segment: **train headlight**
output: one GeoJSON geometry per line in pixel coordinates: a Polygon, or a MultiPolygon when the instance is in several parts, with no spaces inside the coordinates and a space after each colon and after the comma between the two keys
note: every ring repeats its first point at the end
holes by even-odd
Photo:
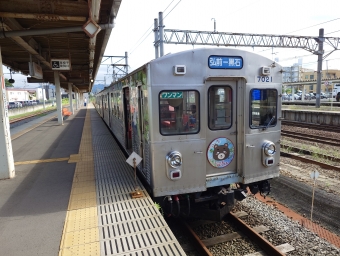
{"type": "Polygon", "coordinates": [[[180,152],[176,151],[172,151],[167,154],[166,159],[169,165],[173,168],[179,168],[182,164],[182,156],[180,152]]]}
{"type": "Polygon", "coordinates": [[[276,147],[274,143],[272,142],[267,141],[267,143],[266,141],[263,145],[263,149],[264,153],[268,156],[272,156],[274,155],[276,151],[276,147]]]}
{"type": "Polygon", "coordinates": [[[265,141],[263,145],[262,146],[262,163],[265,167],[269,167],[274,165],[275,164],[275,160],[273,156],[275,155],[276,151],[276,147],[274,143],[270,141],[265,141]]]}

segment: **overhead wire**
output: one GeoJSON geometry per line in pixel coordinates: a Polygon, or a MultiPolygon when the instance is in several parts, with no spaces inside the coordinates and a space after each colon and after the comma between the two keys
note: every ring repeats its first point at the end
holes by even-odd
{"type": "MultiPolygon", "coordinates": [[[[153,26],[153,23],[144,33],[137,41],[136,44],[143,38],[145,34],[149,32],[149,34],[147,36],[150,34],[150,30],[153,26]]],[[[164,11],[171,5],[174,0],[166,7],[166,9],[164,11]]],[[[143,42],[145,40],[144,38],[143,42]]],[[[130,53],[131,55],[131,52],[130,53]]]]}
{"type": "MultiPolygon", "coordinates": [[[[337,19],[334,19],[323,22],[310,26],[303,28],[290,32],[289,32],[285,34],[290,34],[296,32],[310,28],[320,25],[324,24],[338,20],[340,20],[340,18],[335,18],[337,19]]],[[[258,53],[271,50],[273,48],[269,48],[261,51],[256,52],[258,53]]],[[[334,33],[340,31],[340,30],[336,31],[335,31],[325,34],[326,35],[334,33]]],[[[314,54],[308,54],[310,55],[306,55],[308,56],[312,56],[314,54]]],[[[299,51],[299,49],[295,50],[298,51],[299,51]]]]}
{"type": "Polygon", "coordinates": [[[307,27],[300,29],[290,32],[286,33],[288,34],[296,32],[310,28],[320,25],[324,24],[337,20],[339,20],[340,18],[335,18],[337,19],[333,19],[325,22],[320,23],[307,27]]]}
{"type": "MultiPolygon", "coordinates": [[[[145,32],[137,41],[133,49],[129,51],[129,55],[133,55],[131,54],[145,41],[152,32],[153,24],[145,31],[145,32]],[[147,35],[145,34],[148,33],[147,35]],[[140,41],[141,40],[143,41],[140,41]],[[136,45],[137,44],[139,45],[136,45]]],[[[166,16],[163,17],[163,20],[173,11],[182,0],[179,0],[175,6],[168,12],[166,16]]],[[[163,13],[168,9],[175,0],[172,0],[166,8],[164,9],[163,13]]],[[[112,63],[112,57],[111,59],[111,64],[107,64],[108,66],[112,66],[120,61],[121,61],[121,59],[117,61],[114,63],[112,63]]]]}
{"type": "Polygon", "coordinates": [[[338,31],[334,31],[329,33],[324,34],[326,35],[334,33],[339,32],[340,30],[336,30],[338,31]]]}
{"type": "MultiPolygon", "coordinates": [[[[152,28],[153,28],[153,24],[152,24],[141,37],[142,38],[138,39],[136,44],[135,45],[144,37],[144,39],[134,48],[133,49],[129,51],[129,55],[130,55],[144,42],[153,31],[152,28]],[[144,35],[148,32],[149,32],[146,36],[144,35]]],[[[179,1],[170,11],[167,15],[163,17],[163,20],[173,11],[182,0],[179,0],[179,1]]],[[[174,1],[174,0],[165,8],[166,9],[162,12],[164,13],[174,1]]]]}

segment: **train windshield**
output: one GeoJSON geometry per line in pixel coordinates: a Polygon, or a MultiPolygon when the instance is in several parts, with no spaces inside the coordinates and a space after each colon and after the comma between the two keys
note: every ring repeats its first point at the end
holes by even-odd
{"type": "Polygon", "coordinates": [[[200,114],[199,103],[199,93],[196,91],[161,91],[159,96],[160,132],[163,135],[193,134],[199,132],[200,122],[199,118],[200,114]]]}
{"type": "Polygon", "coordinates": [[[211,86],[209,89],[209,127],[212,130],[216,130],[227,129],[231,127],[232,121],[232,90],[230,86],[211,86]]]}
{"type": "Polygon", "coordinates": [[[251,112],[250,121],[250,128],[254,129],[259,128],[263,128],[276,126],[277,122],[277,107],[278,93],[276,89],[252,89],[250,92],[250,114],[251,112]]]}

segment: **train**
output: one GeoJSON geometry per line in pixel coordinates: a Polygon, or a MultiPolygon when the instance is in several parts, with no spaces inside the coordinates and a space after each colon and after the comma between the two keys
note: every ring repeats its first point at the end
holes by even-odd
{"type": "Polygon", "coordinates": [[[229,212],[237,201],[241,201],[250,194],[260,193],[265,197],[270,191],[269,180],[279,176],[281,123],[282,67],[277,63],[258,54],[237,49],[221,48],[217,47],[196,49],[166,55],[150,61],[104,89],[95,95],[95,107],[125,153],[137,153],[142,159],[137,168],[137,172],[149,188],[148,191],[155,201],[159,203],[168,214],[173,216],[199,214],[213,218],[220,218],[229,212]]]}

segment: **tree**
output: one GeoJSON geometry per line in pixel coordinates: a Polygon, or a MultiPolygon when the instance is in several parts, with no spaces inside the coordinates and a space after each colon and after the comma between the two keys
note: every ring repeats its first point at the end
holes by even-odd
{"type": "Polygon", "coordinates": [[[5,78],[5,86],[8,87],[14,87],[12,83],[11,84],[7,78],[5,78]]]}

